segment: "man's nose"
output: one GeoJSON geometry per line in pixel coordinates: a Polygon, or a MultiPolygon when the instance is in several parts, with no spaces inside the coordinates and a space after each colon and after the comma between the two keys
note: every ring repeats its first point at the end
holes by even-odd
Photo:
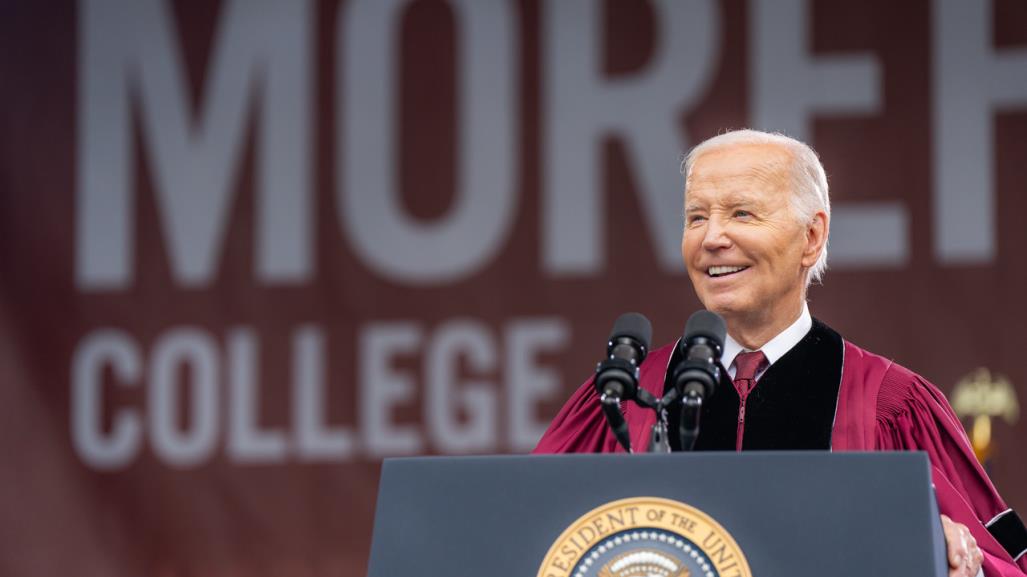
{"type": "Polygon", "coordinates": [[[714,250],[726,248],[731,245],[731,240],[726,226],[718,218],[710,218],[707,222],[705,229],[705,233],[703,237],[702,246],[703,250],[714,250]]]}

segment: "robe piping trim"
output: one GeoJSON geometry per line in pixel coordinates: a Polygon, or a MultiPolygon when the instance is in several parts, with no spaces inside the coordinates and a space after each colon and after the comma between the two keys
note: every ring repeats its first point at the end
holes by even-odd
{"type": "MultiPolygon", "coordinates": [[[[846,353],[846,341],[842,338],[841,347],[841,366],[838,377],[839,381],[838,389],[835,402],[835,408],[831,428],[833,433],[837,421],[838,407],[841,401],[841,398],[843,386],[843,377],[845,373],[846,353]]],[[[828,452],[834,452],[834,435],[832,434],[829,441],[828,452]]]]}
{"type": "Polygon", "coordinates": [[[985,522],[985,527],[988,528],[1002,517],[1012,512],[1012,508],[1007,508],[1006,510],[999,513],[986,523],[985,522]]]}
{"type": "MultiPolygon", "coordinates": [[[[669,372],[671,363],[675,355],[673,354],[680,349],[679,348],[682,338],[678,338],[674,343],[674,347],[668,357],[664,371],[665,379],[669,372]]],[[[657,420],[669,421],[666,408],[661,409],[661,414],[657,415],[657,420]]],[[[671,426],[669,422],[666,422],[668,434],[668,437],[670,434],[671,426]]]]}
{"type": "Polygon", "coordinates": [[[985,526],[988,531],[1015,562],[1027,553],[1027,529],[1015,511],[1010,508],[1000,513],[990,520],[985,526]]]}
{"type": "Polygon", "coordinates": [[[674,357],[674,353],[678,350],[681,340],[681,338],[675,341],[674,346],[670,355],[668,355],[666,365],[664,368],[664,375],[669,371],[671,361],[674,357]]]}

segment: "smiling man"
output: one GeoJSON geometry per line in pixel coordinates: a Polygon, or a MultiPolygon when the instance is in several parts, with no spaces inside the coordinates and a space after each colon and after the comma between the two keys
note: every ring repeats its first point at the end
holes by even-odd
{"type": "MultiPolygon", "coordinates": [[[[975,458],[958,421],[941,392],[917,374],[845,341],[837,332],[811,317],[806,301],[807,288],[826,271],[830,208],[826,175],[815,152],[805,144],[782,135],[744,130],[717,135],[693,149],[682,166],[685,181],[682,255],[695,292],[706,308],[724,317],[728,330],[722,361],[735,387],[722,387],[702,406],[702,429],[694,447],[698,450],[923,450],[929,456],[947,543],[951,577],[984,574],[990,577],[1022,575],[1027,567],[1027,531],[1016,514],[1007,508],[975,458]]],[[[574,452],[610,452],[622,450],[607,426],[591,379],[578,389],[554,420],[536,448],[537,453],[574,452]]],[[[661,397],[669,385],[666,372],[679,348],[673,344],[652,351],[640,369],[640,386],[661,397]]],[[[633,447],[646,446],[654,413],[626,402],[623,406],[633,447]]],[[[676,407],[670,411],[669,422],[677,422],[676,407]]],[[[669,435],[673,447],[677,435],[669,435]]]]}

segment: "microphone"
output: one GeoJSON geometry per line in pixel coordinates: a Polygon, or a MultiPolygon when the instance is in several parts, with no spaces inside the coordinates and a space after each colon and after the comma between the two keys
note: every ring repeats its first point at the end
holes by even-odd
{"type": "Polygon", "coordinates": [[[620,408],[621,401],[635,399],[638,394],[639,367],[647,356],[652,333],[652,325],[646,317],[638,313],[626,313],[616,319],[607,344],[607,358],[597,364],[594,385],[598,394],[604,414],[619,443],[629,452],[631,451],[628,428],[620,408]]]}
{"type": "Polygon", "coordinates": [[[700,310],[693,314],[687,321],[683,338],[678,344],[684,360],[676,367],[673,376],[674,385],[683,396],[696,395],[703,397],[712,396],[720,376],[717,364],[723,352],[723,344],[726,337],[726,325],[722,317],[710,311],[700,310]]]}
{"type": "Polygon", "coordinates": [[[652,332],[652,325],[646,317],[638,313],[626,313],[616,319],[607,344],[607,359],[598,364],[595,385],[599,394],[627,400],[633,399],[637,392],[637,379],[638,367],[647,355],[652,332]]]}
{"type": "Polygon", "coordinates": [[[683,338],[678,342],[682,360],[675,368],[672,375],[673,386],[681,397],[683,406],[679,431],[681,439],[682,450],[692,450],[699,433],[699,419],[703,400],[713,395],[720,376],[719,361],[723,352],[723,345],[727,331],[723,318],[713,312],[702,310],[693,314],[687,321],[683,338]]]}

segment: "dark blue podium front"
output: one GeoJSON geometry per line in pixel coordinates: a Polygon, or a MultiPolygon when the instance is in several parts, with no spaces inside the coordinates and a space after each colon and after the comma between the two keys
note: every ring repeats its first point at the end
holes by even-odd
{"type": "Polygon", "coordinates": [[[383,463],[369,568],[370,577],[479,575],[521,577],[564,573],[560,565],[539,573],[547,553],[567,529],[595,508],[626,498],[653,497],[677,501],[707,514],[734,539],[756,577],[887,576],[947,576],[942,534],[926,456],[919,453],[871,453],[767,452],[763,453],[706,453],[655,455],[595,455],[391,458],[383,463]]]}

